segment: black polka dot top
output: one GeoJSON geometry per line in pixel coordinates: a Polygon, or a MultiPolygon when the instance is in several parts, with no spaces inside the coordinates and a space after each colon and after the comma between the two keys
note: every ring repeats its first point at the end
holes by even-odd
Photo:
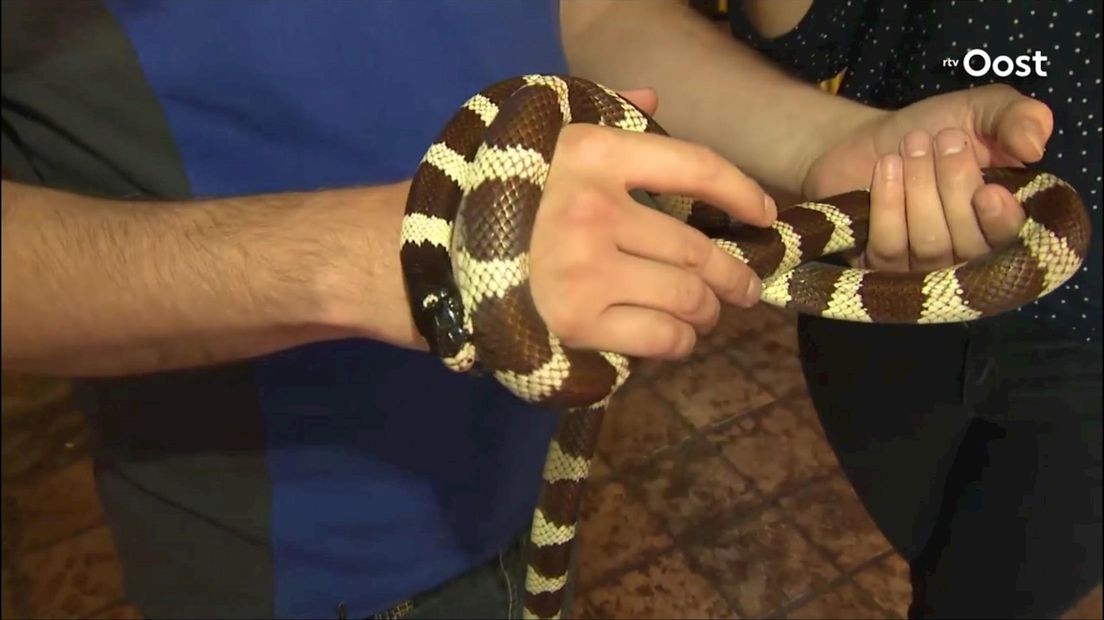
{"type": "Polygon", "coordinates": [[[1083,268],[1061,290],[1018,310],[1071,338],[1098,341],[1101,333],[1101,145],[1101,4],[1095,0],[946,0],[934,3],[909,0],[816,0],[802,21],[792,31],[768,41],[758,36],[736,1],[730,3],[729,18],[734,36],[763,52],[796,76],[814,83],[832,78],[844,71],[838,94],[886,109],[896,109],[936,94],[997,82],[1005,83],[1046,103],[1054,113],[1055,128],[1039,166],[1067,180],[1080,192],[1090,210],[1093,226],[1092,247],[1083,268]]]}

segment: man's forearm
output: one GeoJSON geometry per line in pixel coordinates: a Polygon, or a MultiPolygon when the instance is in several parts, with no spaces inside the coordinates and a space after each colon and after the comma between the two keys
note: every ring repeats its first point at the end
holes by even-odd
{"type": "Polygon", "coordinates": [[[734,40],[678,0],[563,0],[561,12],[565,49],[572,72],[618,89],[651,87],[659,93],[658,121],[675,137],[711,146],[765,185],[799,194],[808,167],[826,148],[880,112],[830,94],[788,76],[769,64],[760,54],[734,40]]]}
{"type": "Polygon", "coordinates": [[[406,184],[361,189],[176,203],[126,202],[102,200],[4,181],[3,190],[3,357],[5,369],[63,375],[106,375],[148,372],[238,360],[309,342],[342,337],[367,337],[415,347],[414,329],[405,307],[396,244],[406,184]]]}

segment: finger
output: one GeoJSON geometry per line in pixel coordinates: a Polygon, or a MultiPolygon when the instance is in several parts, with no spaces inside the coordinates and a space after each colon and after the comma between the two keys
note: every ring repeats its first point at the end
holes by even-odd
{"type": "Polygon", "coordinates": [[[697,333],[692,326],[666,313],[652,309],[630,306],[611,306],[604,310],[594,322],[592,335],[587,339],[589,348],[620,353],[629,356],[651,359],[675,360],[684,358],[691,353],[697,341],[697,333]]]}
{"type": "Polygon", "coordinates": [[[663,312],[691,325],[704,334],[715,326],[720,314],[720,301],[703,279],[691,272],[663,263],[620,254],[609,266],[609,289],[606,296],[608,305],[631,305],[663,312]]]}
{"type": "Polygon", "coordinates": [[[607,135],[611,137],[608,149],[600,148],[593,161],[605,167],[614,161],[620,178],[625,182],[625,190],[640,189],[658,193],[687,195],[712,204],[736,219],[753,225],[766,226],[773,222],[777,214],[777,208],[772,198],[754,181],[717,153],[705,147],[665,136],[609,129],[607,135]]]}
{"type": "Polygon", "coordinates": [[[755,304],[759,299],[761,283],[755,273],[744,263],[722,250],[704,234],[668,215],[640,204],[630,199],[620,213],[614,229],[615,242],[620,250],[638,257],[660,262],[689,271],[702,278],[714,293],[725,302],[747,307],[755,304]]]}
{"type": "Polygon", "coordinates": [[[937,134],[935,141],[935,168],[939,195],[952,243],[953,259],[957,261],[968,260],[991,251],[981,227],[972,202],[973,195],[984,183],[966,133],[958,129],[948,129],[937,134]]]}
{"type": "Polygon", "coordinates": [[[655,115],[658,105],[658,96],[655,91],[649,88],[643,88],[641,89],[635,89],[619,91],[620,95],[638,107],[649,115],[655,115]]]}
{"type": "Polygon", "coordinates": [[[1045,146],[1053,131],[1053,115],[1049,107],[1041,101],[1022,95],[1010,86],[997,84],[977,88],[970,91],[971,113],[975,121],[975,130],[977,134],[995,143],[999,153],[993,154],[993,161],[987,165],[1003,165],[1009,159],[1025,162],[1037,162],[1042,158],[1045,146]]]}
{"type": "Polygon", "coordinates": [[[875,167],[875,178],[871,188],[871,208],[868,243],[865,254],[867,267],[879,270],[902,272],[909,271],[909,243],[901,157],[895,154],[890,154],[880,158],[875,167]]]}
{"type": "Polygon", "coordinates": [[[907,225],[909,236],[910,267],[914,270],[928,270],[953,265],[953,249],[936,184],[931,139],[927,132],[913,131],[906,135],[902,143],[903,157],[903,171],[907,225]]]}
{"type": "Polygon", "coordinates": [[[1021,206],[1007,189],[998,185],[988,185],[979,189],[976,193],[974,199],[977,215],[983,232],[990,248],[999,248],[1009,243],[1017,237],[1022,226],[1026,219],[1026,214],[1021,206]]]}

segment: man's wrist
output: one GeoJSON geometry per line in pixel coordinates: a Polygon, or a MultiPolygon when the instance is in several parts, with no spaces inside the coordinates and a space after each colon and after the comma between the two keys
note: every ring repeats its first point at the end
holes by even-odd
{"type": "Polygon", "coordinates": [[[310,279],[313,320],[326,327],[348,333],[352,337],[374,339],[405,348],[426,349],[410,315],[400,261],[400,232],[406,198],[410,185],[409,180],[367,189],[336,190],[317,197],[318,205],[307,205],[303,215],[316,221],[310,225],[332,239],[332,260],[320,260],[310,279]],[[319,217],[327,218],[325,222],[316,222],[319,217]]]}

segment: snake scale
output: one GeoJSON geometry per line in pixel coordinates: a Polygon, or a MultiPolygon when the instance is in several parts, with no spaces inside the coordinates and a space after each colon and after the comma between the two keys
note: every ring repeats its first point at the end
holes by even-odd
{"type": "MultiPolygon", "coordinates": [[[[545,326],[529,293],[528,245],[559,132],[568,123],[591,123],[633,131],[668,135],[651,117],[607,87],[574,76],[533,74],[503,80],[470,97],[451,118],[425,154],[413,176],[401,229],[401,264],[413,319],[433,354],[457,373],[482,368],[518,397],[562,412],[547,453],[527,551],[525,617],[560,617],[583,491],[607,403],[628,378],[633,361],[619,354],[567,348],[545,326]]],[[[947,268],[927,272],[893,273],[838,267],[814,259],[866,244],[869,192],[859,190],[782,209],[772,227],[741,226],[717,208],[684,196],[653,195],[659,209],[706,233],[717,245],[752,268],[763,279],[762,301],[792,311],[847,321],[919,324],[970,321],[1007,311],[1054,291],[1080,268],[1090,240],[1090,222],[1079,196],[1067,183],[1050,174],[1024,169],[994,168],[982,171],[986,181],[1005,185],[1024,206],[1028,216],[1015,242],[989,255],[947,268]]]]}

